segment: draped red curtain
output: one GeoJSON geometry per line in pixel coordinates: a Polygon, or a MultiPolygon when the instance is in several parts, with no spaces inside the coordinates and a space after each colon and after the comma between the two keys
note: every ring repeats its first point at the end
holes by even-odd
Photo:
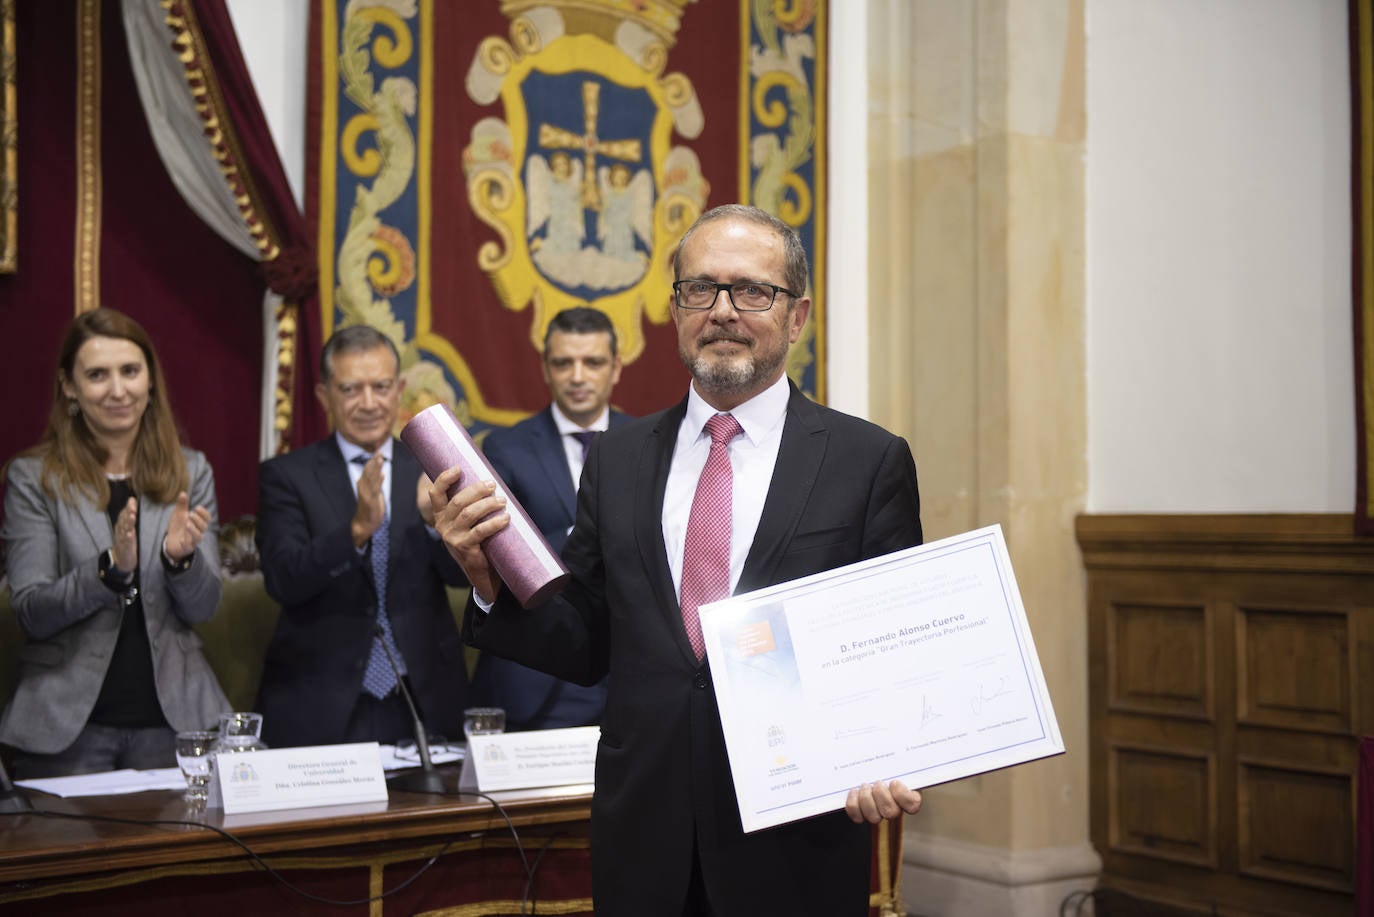
{"type": "MultiPolygon", "coordinates": [[[[262,260],[267,284],[287,301],[290,307],[280,343],[284,358],[280,367],[288,401],[283,433],[290,444],[302,444],[320,438],[328,430],[313,396],[315,356],[321,348],[316,262],[313,235],[294,199],[239,45],[225,0],[194,0],[187,9],[189,26],[197,32],[209,57],[210,97],[229,141],[228,153],[236,158],[246,180],[244,190],[263,221],[263,230],[277,251],[262,260]]],[[[183,3],[173,3],[172,12],[182,12],[183,3]]]]}
{"type": "Polygon", "coordinates": [[[258,394],[262,351],[260,311],[264,286],[259,266],[221,240],[187,207],[167,176],[151,140],[132,77],[120,9],[114,0],[76,0],[58,3],[22,0],[16,4],[18,145],[18,270],[0,278],[0,338],[9,342],[6,363],[8,421],[0,426],[0,454],[6,459],[39,439],[50,404],[61,333],[78,308],[101,304],[128,312],[150,331],[162,360],[173,407],[187,443],[207,453],[216,473],[222,517],[253,512],[256,496],[258,394]],[[79,173],[84,167],[91,192],[83,207],[77,197],[79,173]],[[78,119],[80,98],[94,103],[86,117],[78,119]],[[83,251],[95,259],[89,271],[78,260],[83,251]],[[78,291],[81,278],[95,282],[78,291]]]}

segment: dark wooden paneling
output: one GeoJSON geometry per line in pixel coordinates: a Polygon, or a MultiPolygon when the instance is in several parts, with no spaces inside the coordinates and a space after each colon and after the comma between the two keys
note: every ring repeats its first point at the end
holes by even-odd
{"type": "Polygon", "coordinates": [[[1353,733],[1353,694],[1350,645],[1352,621],[1347,611],[1241,608],[1238,618],[1238,721],[1250,725],[1319,731],[1348,736],[1353,733]]]}
{"type": "Polygon", "coordinates": [[[1353,846],[1328,840],[1354,836],[1354,780],[1349,774],[1270,766],[1241,761],[1238,785],[1240,819],[1239,826],[1240,873],[1326,889],[1353,894],[1355,858],[1353,846]]]}
{"type": "Polygon", "coordinates": [[[1170,606],[1162,605],[1120,604],[1113,607],[1109,650],[1110,669],[1117,675],[1111,684],[1113,710],[1152,713],[1210,720],[1213,708],[1210,689],[1211,643],[1205,605],[1170,606]]]}
{"type": "Polygon", "coordinates": [[[1102,886],[1171,906],[1232,915],[1341,915],[1352,913],[1356,863],[1355,824],[1357,741],[1374,730],[1374,539],[1356,539],[1350,515],[1227,516],[1080,516],[1076,529],[1088,576],[1092,836],[1104,860],[1102,886]]]}
{"type": "Polygon", "coordinates": [[[1111,840],[1113,848],[1119,851],[1214,868],[1217,864],[1214,766],[1210,755],[1158,751],[1114,744],[1110,750],[1112,831],[1111,840]]]}

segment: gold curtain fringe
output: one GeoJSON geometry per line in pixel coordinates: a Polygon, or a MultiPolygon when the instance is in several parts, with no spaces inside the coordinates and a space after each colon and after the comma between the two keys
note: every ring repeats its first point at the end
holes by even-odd
{"type": "Polygon", "coordinates": [[[191,94],[194,109],[201,119],[204,133],[210,144],[212,152],[229,186],[242,219],[264,260],[273,260],[279,255],[280,249],[254,202],[255,197],[239,164],[239,159],[222,125],[228,121],[220,115],[207,73],[210,68],[208,59],[199,46],[184,0],[160,0],[165,13],[164,20],[173,33],[173,46],[183,67],[186,84],[191,94]]]}
{"type": "MultiPolygon", "coordinates": [[[[161,0],[165,23],[172,32],[172,45],[183,68],[184,79],[213,155],[230,190],[241,219],[265,263],[273,261],[281,255],[280,240],[258,204],[258,198],[245,169],[241,168],[242,157],[232,134],[232,123],[223,112],[223,104],[214,91],[213,69],[193,20],[194,13],[187,0],[161,0]]],[[[284,300],[277,308],[277,385],[274,390],[273,428],[280,434],[277,451],[284,452],[292,421],[294,385],[294,356],[297,345],[297,305],[284,300]]]]}

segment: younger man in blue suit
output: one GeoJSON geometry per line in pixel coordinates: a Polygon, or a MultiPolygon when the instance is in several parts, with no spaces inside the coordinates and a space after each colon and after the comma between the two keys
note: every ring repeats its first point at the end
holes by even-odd
{"type": "MultiPolygon", "coordinates": [[[[591,440],[599,433],[630,418],[608,407],[613,387],[619,380],[621,369],[614,326],[606,314],[592,307],[574,307],[556,314],[545,333],[542,371],[554,401],[544,410],[509,428],[490,433],[483,447],[487,458],[555,551],[561,550],[575,519],[577,485],[591,440]]],[[[598,724],[605,704],[605,681],[592,687],[578,686],[508,660],[483,654],[474,673],[472,689],[477,701],[506,709],[508,729],[525,730],[598,724]]]]}

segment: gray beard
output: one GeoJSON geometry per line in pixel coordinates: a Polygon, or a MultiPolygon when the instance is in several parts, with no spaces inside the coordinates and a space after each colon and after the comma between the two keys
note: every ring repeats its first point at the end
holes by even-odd
{"type": "Polygon", "coordinates": [[[685,353],[681,356],[701,392],[725,395],[756,395],[756,389],[775,375],[785,362],[787,350],[785,346],[779,352],[762,357],[753,354],[741,360],[726,362],[714,362],[701,355],[689,360],[685,353]]]}

